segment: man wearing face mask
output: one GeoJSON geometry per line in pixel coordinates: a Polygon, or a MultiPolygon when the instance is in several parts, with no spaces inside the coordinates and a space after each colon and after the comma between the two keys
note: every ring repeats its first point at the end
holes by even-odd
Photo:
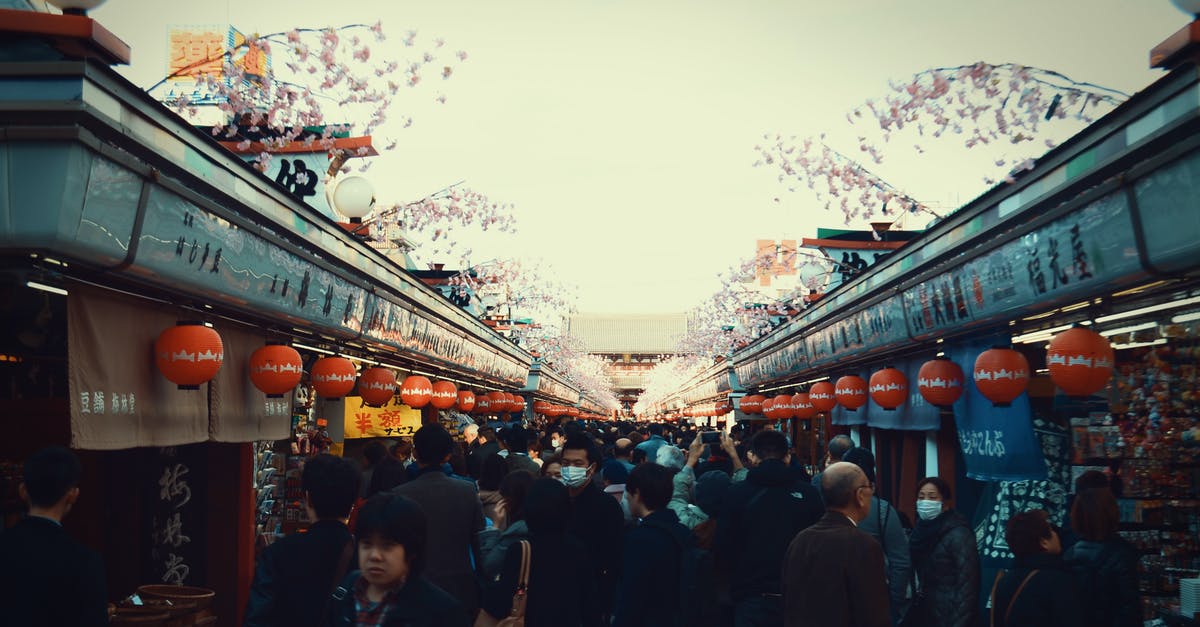
{"type": "Polygon", "coordinates": [[[602,616],[591,617],[595,620],[600,620],[611,612],[616,586],[616,580],[621,567],[621,537],[624,521],[621,505],[598,485],[597,471],[601,460],[600,452],[593,440],[584,433],[576,432],[567,436],[563,445],[561,457],[563,483],[567,486],[572,508],[568,531],[585,544],[589,551],[590,563],[594,565],[594,572],[576,575],[594,577],[600,598],[595,606],[602,616]]]}

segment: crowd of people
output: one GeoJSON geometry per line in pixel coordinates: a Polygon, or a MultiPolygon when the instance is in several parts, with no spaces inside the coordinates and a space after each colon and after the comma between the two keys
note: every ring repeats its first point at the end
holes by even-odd
{"type": "MultiPolygon", "coordinates": [[[[643,423],[569,423],[467,427],[460,442],[440,424],[423,425],[409,441],[387,446],[375,441],[363,450],[364,463],[323,453],[306,461],[300,477],[311,526],[266,547],[258,557],[244,622],[246,626],[490,626],[517,613],[529,627],[665,626],[938,627],[1134,626],[1141,623],[1135,549],[1117,536],[1117,502],[1105,474],[1086,473],[1078,479],[1070,512],[1071,532],[1059,530],[1044,510],[1018,512],[1007,521],[1005,536],[1016,563],[991,582],[982,582],[974,531],[953,506],[951,484],[936,476],[917,482],[914,524],[876,492],[876,470],[873,454],[842,435],[832,439],[816,476],[809,476],[784,433],[766,428],[708,432],[643,423]]],[[[53,447],[28,458],[20,491],[31,507],[27,518],[0,536],[0,561],[27,566],[0,570],[0,600],[17,625],[104,623],[104,563],[62,532],[60,522],[79,497],[79,462],[69,450],[53,447]],[[65,603],[48,601],[47,591],[71,591],[65,603]],[[33,619],[31,602],[53,622],[33,619]]]]}

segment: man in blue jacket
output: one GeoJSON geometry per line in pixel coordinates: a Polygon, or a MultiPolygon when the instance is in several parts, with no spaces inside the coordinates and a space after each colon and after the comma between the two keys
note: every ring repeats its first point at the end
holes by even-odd
{"type": "Polygon", "coordinates": [[[657,627],[673,625],[679,610],[681,546],[692,546],[692,535],[679,521],[675,513],[667,507],[673,491],[673,471],[654,463],[647,463],[634,468],[625,483],[630,512],[642,522],[626,535],[622,573],[612,627],[652,626],[657,627]]]}

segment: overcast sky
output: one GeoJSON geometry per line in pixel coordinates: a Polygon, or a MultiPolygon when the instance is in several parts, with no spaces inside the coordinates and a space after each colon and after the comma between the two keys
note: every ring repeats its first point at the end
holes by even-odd
{"type": "MultiPolygon", "coordinates": [[[[317,2],[306,0],[167,2],[160,0],[111,0],[91,14],[133,47],[133,63],[121,72],[146,88],[165,75],[168,25],[230,24],[249,34],[381,20],[395,47],[406,30],[446,39],[447,52],[465,49],[470,57],[443,86],[446,104],[432,106],[432,92],[413,92],[414,127],[386,135],[399,140],[398,149],[377,159],[371,173],[383,200],[413,200],[460,180],[496,200],[515,204],[519,234],[470,241],[477,258],[519,255],[543,258],[555,277],[578,286],[580,311],[665,312],[686,310],[717,289],[716,274],[754,251],[754,240],[811,237],[818,227],[842,227],[841,213],[827,213],[806,193],[787,194],[769,170],[752,168],[762,134],[829,135],[831,144],[852,151],[858,131],[846,123],[846,113],[867,99],[884,97],[889,80],[905,80],[923,69],[978,61],[1014,62],[1056,70],[1074,78],[1134,93],[1163,75],[1147,68],[1148,50],[1188,21],[1165,0],[953,0],[867,1],[455,0],[317,2]]],[[[895,186],[937,207],[955,208],[983,191],[981,159],[949,139],[923,158],[900,151],[876,170],[895,186]]]]}

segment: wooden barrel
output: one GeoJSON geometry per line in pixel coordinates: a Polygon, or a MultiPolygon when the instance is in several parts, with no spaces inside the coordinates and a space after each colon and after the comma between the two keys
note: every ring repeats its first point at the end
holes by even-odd
{"type": "Polygon", "coordinates": [[[138,595],[148,602],[164,600],[170,602],[168,610],[170,614],[169,627],[191,627],[197,624],[198,620],[206,618],[212,615],[211,604],[216,593],[212,590],[198,587],[157,584],[139,586],[137,590],[138,595]]]}

